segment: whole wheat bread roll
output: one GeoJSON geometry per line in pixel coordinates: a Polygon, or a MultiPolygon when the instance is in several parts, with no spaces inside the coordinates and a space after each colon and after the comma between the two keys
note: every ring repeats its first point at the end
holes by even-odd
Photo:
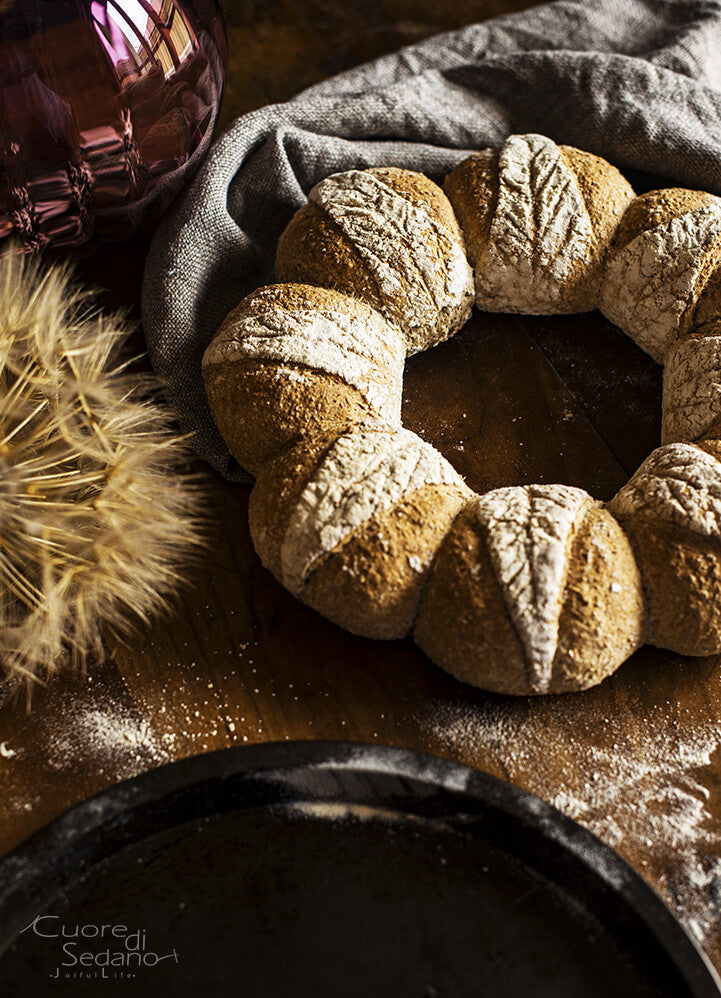
{"type": "Polygon", "coordinates": [[[548,314],[583,312],[597,307],[605,254],[620,219],[635,193],[620,172],[598,156],[566,146],[559,146],[544,135],[511,135],[500,150],[485,150],[466,159],[448,176],[443,186],[454,208],[465,237],[468,255],[475,268],[476,304],[485,311],[548,314]]]}
{"type": "Polygon", "coordinates": [[[440,188],[422,174],[388,167],[337,173],[320,182],[310,191],[308,203],[297,212],[280,238],[276,259],[276,278],[282,281],[297,281],[332,288],[365,301],[402,329],[409,354],[432,346],[456,333],[469,317],[473,301],[473,277],[465,255],[463,239],[451,206],[440,188]]]}
{"type": "Polygon", "coordinates": [[[706,655],[721,652],[721,462],[702,447],[684,443],[672,443],[657,448],[607,506],[617,518],[631,541],[642,578],[648,612],[648,642],[685,655],[706,655]]]}
{"type": "Polygon", "coordinates": [[[255,475],[269,459],[291,446],[298,439],[328,429],[342,430],[364,420],[377,418],[399,427],[405,343],[399,331],[365,303],[328,289],[289,284],[264,287],[247,296],[225,319],[203,357],[203,374],[211,412],[229,448],[242,467],[255,475]]]}
{"type": "Polygon", "coordinates": [[[565,692],[594,686],[611,673],[645,640],[645,613],[640,578],[631,547],[619,524],[583,490],[559,484],[500,488],[475,499],[457,518],[440,550],[423,594],[414,632],[415,640],[434,662],[461,680],[498,692],[521,695],[565,692]]]}
{"type": "Polygon", "coordinates": [[[473,495],[449,463],[435,449],[410,432],[376,425],[361,427],[342,435],[322,435],[303,442],[263,468],[250,497],[250,532],[261,561],[290,592],[334,622],[357,634],[375,638],[400,638],[411,632],[420,593],[434,555],[455,516],[473,495]]]}
{"type": "Polygon", "coordinates": [[[601,311],[659,363],[663,363],[667,351],[673,342],[688,331],[699,298],[707,281],[721,260],[721,199],[705,192],[677,189],[665,189],[641,195],[629,207],[618,228],[606,260],[600,303],[601,311]]]}

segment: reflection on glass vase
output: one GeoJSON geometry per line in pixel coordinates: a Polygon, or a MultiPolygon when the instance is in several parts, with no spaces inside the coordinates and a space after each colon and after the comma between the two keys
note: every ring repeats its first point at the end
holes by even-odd
{"type": "Polygon", "coordinates": [[[206,153],[218,113],[227,61],[227,47],[218,3],[213,0],[0,0],[0,253],[10,237],[34,252],[46,246],[78,245],[92,239],[126,238],[141,225],[158,217],[206,153]]]}

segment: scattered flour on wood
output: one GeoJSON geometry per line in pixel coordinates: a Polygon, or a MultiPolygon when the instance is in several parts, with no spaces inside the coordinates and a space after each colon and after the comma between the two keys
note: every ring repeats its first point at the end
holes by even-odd
{"type": "Polygon", "coordinates": [[[643,715],[620,709],[619,714],[584,725],[577,698],[555,698],[544,703],[494,699],[474,705],[441,701],[423,711],[418,719],[425,731],[463,762],[496,761],[508,779],[546,801],[593,832],[635,866],[663,896],[701,944],[709,943],[721,930],[721,814],[709,807],[710,792],[704,781],[704,771],[721,744],[721,721],[701,720],[665,706],[643,715]]]}
{"type": "Polygon", "coordinates": [[[68,807],[81,796],[87,797],[107,786],[132,777],[170,761],[169,753],[149,724],[127,703],[118,701],[99,687],[98,691],[84,687],[82,694],[76,696],[76,687],[58,689],[54,698],[55,708],[52,712],[38,709],[18,715],[24,705],[7,707],[7,726],[15,729],[0,740],[0,767],[4,784],[2,806],[7,817],[42,811],[45,801],[59,790],[65,789],[68,807]],[[44,760],[42,774],[37,769],[37,760],[44,760]]]}
{"type": "Polygon", "coordinates": [[[146,721],[116,706],[113,710],[90,708],[80,711],[68,720],[67,726],[52,739],[49,763],[53,769],[65,768],[68,760],[91,756],[113,780],[123,780],[169,760],[168,752],[163,748],[146,721]]]}

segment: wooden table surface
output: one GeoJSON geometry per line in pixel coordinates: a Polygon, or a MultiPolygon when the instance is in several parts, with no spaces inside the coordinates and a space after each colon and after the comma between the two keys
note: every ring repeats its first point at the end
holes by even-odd
{"type": "MultiPolygon", "coordinates": [[[[22,701],[7,701],[0,711],[0,770],[3,792],[0,851],[4,853],[69,806],[125,778],[175,759],[237,744],[295,739],[347,739],[419,749],[480,768],[532,791],[595,831],[637,869],[676,910],[721,970],[721,675],[718,657],[693,660],[645,647],[596,690],[562,697],[515,699],[491,695],[460,684],[432,665],[410,642],[379,643],[352,637],[293,600],[262,568],[250,542],[247,521],[248,487],[235,487],[207,472],[208,505],[213,522],[206,558],[192,570],[174,615],[92,665],[86,676],[63,675],[35,693],[30,714],[22,701]]],[[[477,491],[510,484],[557,481],[582,487],[607,500],[659,441],[661,370],[597,313],[582,316],[544,319],[477,315],[453,341],[408,362],[404,400],[404,424],[438,446],[477,491]]],[[[513,0],[458,0],[422,6],[408,0],[366,0],[360,5],[328,0],[226,0],[231,60],[221,125],[263,103],[279,100],[334,72],[435,32],[525,6],[513,0]]],[[[84,278],[107,286],[106,303],[137,305],[146,235],[125,246],[104,248],[80,266],[84,278]]]]}

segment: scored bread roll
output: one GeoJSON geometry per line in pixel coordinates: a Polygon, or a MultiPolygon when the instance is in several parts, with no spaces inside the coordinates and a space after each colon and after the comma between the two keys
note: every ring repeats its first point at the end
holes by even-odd
{"type": "Polygon", "coordinates": [[[400,332],[366,304],[331,290],[295,284],[265,286],[248,295],[223,321],[203,358],[203,374],[212,415],[229,449],[241,466],[255,475],[270,458],[287,449],[300,437],[335,428],[339,431],[367,419],[379,418],[392,425],[400,425],[400,415],[405,344],[400,332]]]}
{"type": "Polygon", "coordinates": [[[484,150],[466,159],[447,176],[444,188],[454,208],[465,237],[468,255],[475,268],[476,304],[485,311],[536,314],[575,313],[597,307],[605,253],[621,217],[635,193],[620,172],[598,156],[566,146],[559,146],[545,135],[511,135],[500,150],[484,150]]]}
{"type": "Polygon", "coordinates": [[[648,612],[648,642],[685,655],[706,655],[721,652],[721,463],[701,446],[684,443],[672,443],[657,448],[607,506],[617,518],[631,541],[642,578],[648,612]]]}
{"type": "Polygon", "coordinates": [[[377,426],[359,427],[341,436],[326,435],[302,442],[262,470],[252,491],[249,509],[251,536],[262,562],[290,592],[334,622],[355,633],[374,638],[401,638],[410,632],[424,582],[437,549],[455,516],[473,495],[449,463],[436,450],[409,431],[377,426]]]}
{"type": "Polygon", "coordinates": [[[441,547],[422,596],[413,637],[434,662],[461,680],[497,692],[521,695],[580,690],[596,684],[616,669],[645,639],[645,614],[640,579],[631,547],[619,524],[583,490],[563,485],[536,485],[498,489],[476,499],[459,515],[441,547]]]}
{"type": "Polygon", "coordinates": [[[665,358],[663,379],[662,426],[662,443],[697,441],[706,434],[718,430],[721,419],[721,336],[692,336],[674,341],[668,349],[665,358]]]}
{"type": "Polygon", "coordinates": [[[705,192],[677,189],[666,189],[643,194],[632,203],[620,223],[607,257],[600,301],[600,310],[659,363],[663,362],[667,350],[674,341],[688,331],[696,305],[706,282],[721,260],[721,199],[705,192]]]}
{"type": "Polygon", "coordinates": [[[422,174],[386,167],[350,171],[330,176],[311,189],[308,202],[296,213],[279,240],[276,261],[276,278],[282,281],[296,281],[329,287],[366,301],[404,332],[408,354],[423,350],[455,334],[468,319],[473,301],[473,277],[465,255],[463,239],[451,206],[440,188],[422,174]]]}

